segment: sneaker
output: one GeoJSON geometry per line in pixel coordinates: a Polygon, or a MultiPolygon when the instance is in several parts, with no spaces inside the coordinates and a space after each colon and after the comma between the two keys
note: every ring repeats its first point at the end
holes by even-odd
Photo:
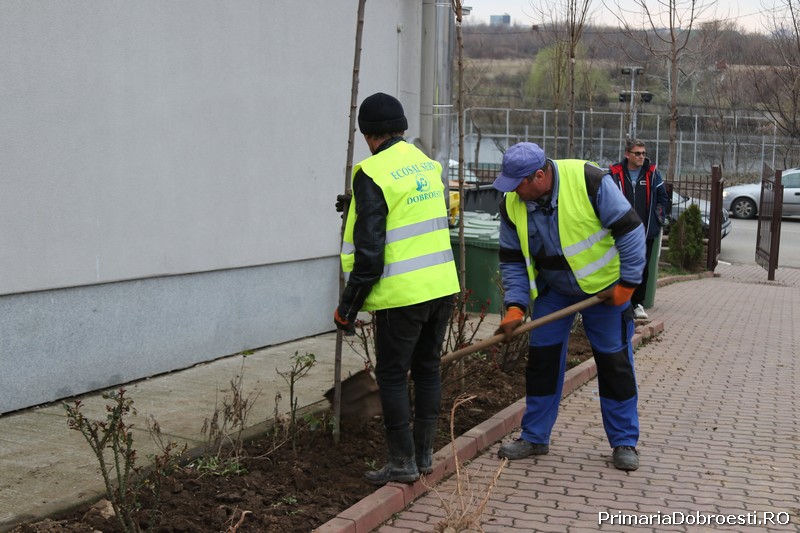
{"type": "Polygon", "coordinates": [[[633,471],[638,469],[639,463],[638,452],[635,447],[629,446],[619,446],[614,448],[613,453],[613,463],[616,469],[627,471],[633,471]]]}
{"type": "Polygon", "coordinates": [[[532,455],[544,455],[549,453],[549,445],[545,444],[537,444],[529,442],[520,438],[510,442],[506,443],[501,446],[498,455],[501,458],[507,458],[511,460],[522,459],[532,455]]]}
{"type": "Polygon", "coordinates": [[[634,315],[636,319],[648,319],[648,316],[643,307],[641,304],[638,304],[634,306],[634,315]]]}

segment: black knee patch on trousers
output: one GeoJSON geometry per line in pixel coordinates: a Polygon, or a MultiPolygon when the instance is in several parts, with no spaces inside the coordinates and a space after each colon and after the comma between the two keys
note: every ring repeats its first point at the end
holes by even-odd
{"type": "Polygon", "coordinates": [[[636,393],[636,384],[632,365],[628,357],[628,351],[626,347],[622,350],[614,353],[602,353],[592,349],[597,368],[599,391],[600,397],[621,401],[634,397],[636,393]]]}
{"type": "Polygon", "coordinates": [[[555,345],[540,347],[530,346],[529,351],[528,360],[526,370],[526,394],[529,396],[547,396],[555,394],[557,389],[557,382],[559,377],[560,359],[562,348],[562,343],[555,345]]]}

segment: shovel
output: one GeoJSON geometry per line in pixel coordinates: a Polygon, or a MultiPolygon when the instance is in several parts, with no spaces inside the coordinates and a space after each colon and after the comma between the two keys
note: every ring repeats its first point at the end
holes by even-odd
{"type": "MultiPolygon", "coordinates": [[[[343,409],[342,407],[342,418],[368,419],[381,413],[377,383],[367,370],[363,370],[347,378],[341,382],[341,394],[343,409]]],[[[565,317],[602,302],[605,299],[596,295],[587,299],[557,311],[523,324],[512,332],[512,338],[546,324],[565,317]]],[[[468,355],[502,342],[505,338],[505,334],[497,334],[491,337],[442,356],[441,360],[442,364],[454,362],[468,355]]],[[[324,394],[328,399],[332,401],[333,389],[324,394]]]]}
{"type": "MultiPolygon", "coordinates": [[[[604,301],[600,296],[596,295],[587,299],[562,309],[528,322],[522,324],[512,332],[511,336],[515,337],[536,328],[580,311],[604,301]]],[[[458,360],[466,356],[501,342],[505,339],[505,335],[501,333],[491,337],[442,356],[441,361],[442,364],[450,363],[458,360]]]]}

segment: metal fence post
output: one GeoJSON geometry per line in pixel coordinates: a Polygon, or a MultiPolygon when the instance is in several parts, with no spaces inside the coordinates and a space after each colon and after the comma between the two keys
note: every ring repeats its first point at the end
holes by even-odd
{"type": "Polygon", "coordinates": [[[585,151],[585,128],[586,116],[585,112],[581,112],[582,119],[581,130],[581,147],[580,151],[581,153],[581,157],[584,157],[585,151]]]}
{"type": "Polygon", "coordinates": [[[661,142],[660,137],[660,116],[656,116],[656,156],[655,161],[656,159],[656,164],[658,165],[659,158],[660,142],[661,142]]]}
{"type": "Polygon", "coordinates": [[[506,141],[505,145],[507,149],[510,145],[510,109],[506,109],[506,141]]]}
{"type": "Polygon", "coordinates": [[[707,253],[707,261],[706,270],[713,272],[718,264],[718,257],[721,250],[722,196],[722,187],[723,181],[721,175],[721,169],[719,165],[712,166],[711,181],[711,188],[709,202],[709,231],[707,253]]]}
{"type": "Polygon", "coordinates": [[[693,164],[692,162],[693,171],[696,171],[697,163],[697,157],[698,135],[698,116],[699,115],[695,114],[694,119],[694,132],[693,155],[693,164]]]}
{"type": "Polygon", "coordinates": [[[604,147],[604,128],[601,128],[600,133],[600,157],[601,161],[603,159],[604,147]]]}
{"type": "Polygon", "coordinates": [[[771,164],[772,168],[775,168],[776,145],[776,141],[777,125],[773,123],[773,139],[772,162],[771,164]]]}
{"type": "Polygon", "coordinates": [[[774,178],[771,177],[773,170],[765,164],[762,171],[761,194],[758,210],[758,220],[755,257],[756,262],[768,271],[768,280],[773,281],[775,277],[775,271],[778,266],[783,193],[782,174],[781,170],[774,171],[774,178]]]}
{"type": "Polygon", "coordinates": [[[770,241],[770,252],[769,261],[768,280],[774,281],[775,277],[775,272],[778,268],[778,264],[782,217],[782,210],[784,187],[782,183],[782,171],[778,170],[775,174],[775,179],[773,195],[774,207],[773,207],[770,241]]]}
{"type": "Polygon", "coordinates": [[[547,116],[548,110],[543,111],[543,115],[542,144],[542,148],[545,153],[547,153],[547,134],[546,136],[547,128],[547,116]]]}

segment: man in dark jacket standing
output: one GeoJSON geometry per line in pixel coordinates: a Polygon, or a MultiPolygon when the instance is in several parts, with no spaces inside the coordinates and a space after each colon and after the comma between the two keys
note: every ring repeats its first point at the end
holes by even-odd
{"type": "Polygon", "coordinates": [[[641,282],[637,287],[631,299],[635,318],[640,319],[648,318],[643,306],[654,241],[658,236],[665,219],[668,202],[667,192],[660,173],[647,157],[645,143],[637,139],[628,139],[626,143],[625,156],[621,162],[610,167],[610,173],[644,224],[646,237],[646,260],[641,282]]]}

